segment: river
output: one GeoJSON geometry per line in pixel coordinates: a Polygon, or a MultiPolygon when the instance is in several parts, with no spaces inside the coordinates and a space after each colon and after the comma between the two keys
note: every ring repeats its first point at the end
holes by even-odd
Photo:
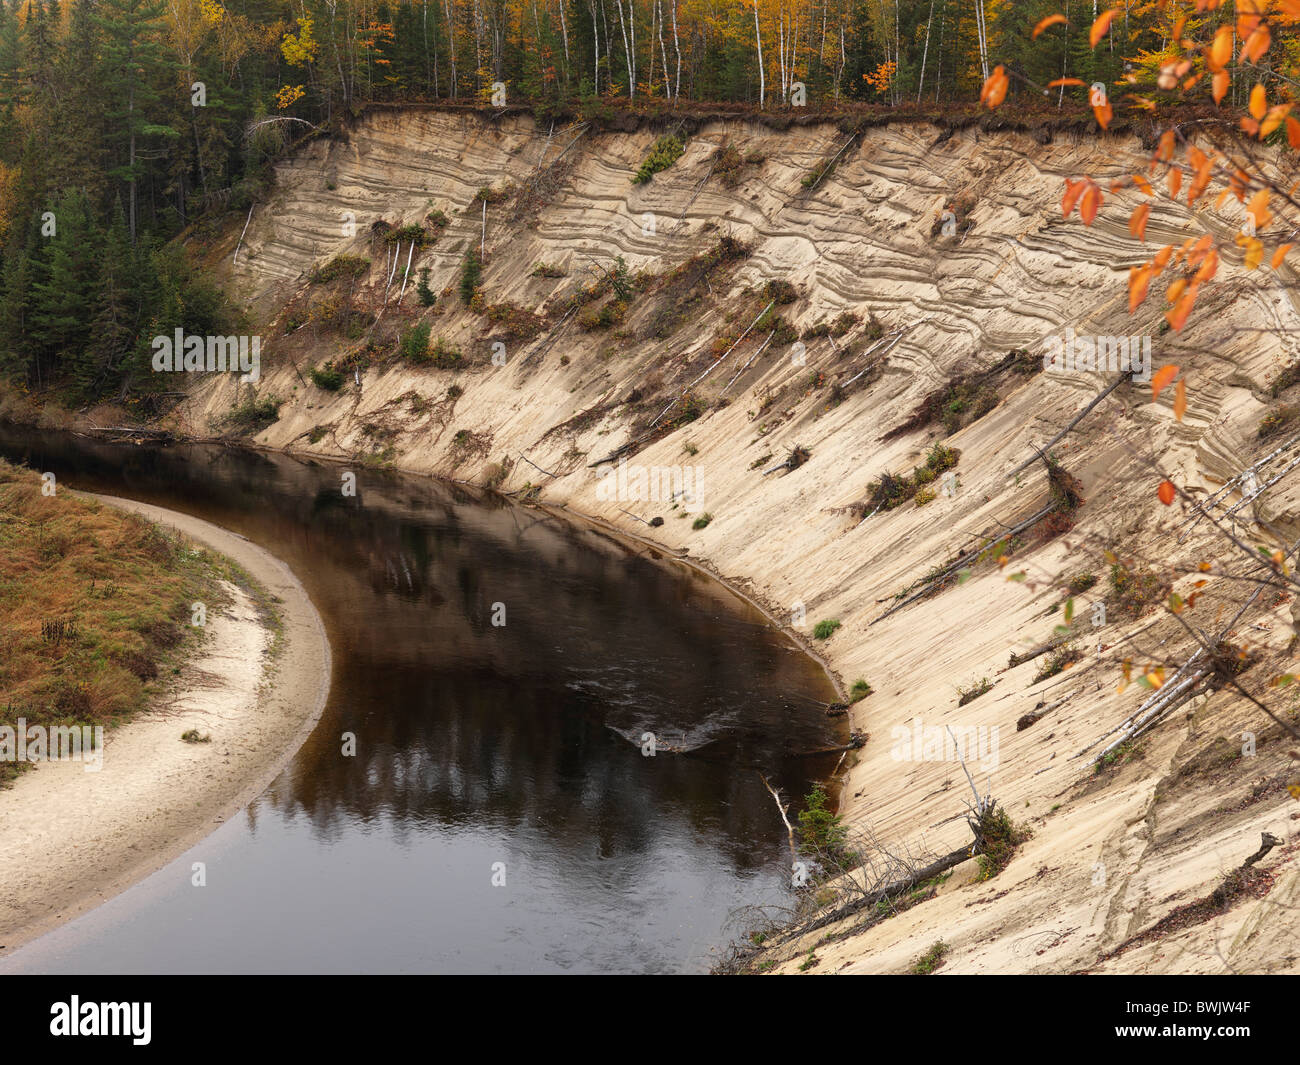
{"type": "Polygon", "coordinates": [[[427,478],[210,445],[140,446],[0,425],[0,455],[57,475],[58,484],[142,500],[200,517],[243,534],[286,562],[303,582],[324,620],[334,655],[330,698],[319,726],[268,790],[196,847],[119,896],[0,961],[0,971],[112,973],[703,972],[730,935],[728,916],[741,906],[788,903],[789,858],[784,829],[759,776],[764,772],[790,796],[802,796],[834,767],[836,756],[806,756],[844,740],[822,705],[836,696],[822,670],[738,596],[688,566],[576,520],[427,478]],[[191,861],[207,862],[207,887],[190,886],[191,861]],[[339,756],[344,732],[359,736],[357,757],[339,756]],[[660,751],[647,758],[639,746],[643,732],[654,733],[660,751]],[[355,497],[340,491],[344,469],[358,477],[355,497]]]}

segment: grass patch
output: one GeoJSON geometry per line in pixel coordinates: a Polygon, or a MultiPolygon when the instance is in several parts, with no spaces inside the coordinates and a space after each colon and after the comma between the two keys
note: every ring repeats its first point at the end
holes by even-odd
{"type": "Polygon", "coordinates": [[[841,623],[839,619],[824,619],[816,624],[813,632],[814,638],[821,640],[825,640],[829,638],[841,627],[841,623]]]}
{"type": "MultiPolygon", "coordinates": [[[[38,473],[0,461],[0,629],[5,635],[5,652],[0,658],[0,688],[6,702],[0,722],[13,726],[21,715],[31,727],[115,725],[143,707],[159,676],[168,676],[202,631],[189,625],[193,602],[203,602],[210,612],[226,598],[217,581],[220,572],[213,557],[143,518],[78,498],[66,490],[43,497],[38,473]]],[[[14,777],[27,763],[0,762],[0,783],[14,777]]]]}
{"type": "Polygon", "coordinates": [[[863,679],[860,678],[855,681],[850,690],[850,702],[853,703],[860,701],[874,692],[869,683],[863,679]]]}
{"type": "Polygon", "coordinates": [[[1044,660],[1031,684],[1037,683],[1059,674],[1082,659],[1083,654],[1074,644],[1064,644],[1057,648],[1044,660]]]}
{"type": "Polygon", "coordinates": [[[278,420],[278,412],[283,401],[273,396],[261,398],[254,395],[242,403],[232,408],[223,421],[224,427],[240,435],[254,434],[263,430],[278,420]]]}
{"type": "Polygon", "coordinates": [[[914,975],[929,975],[941,966],[950,949],[942,940],[938,940],[912,962],[908,969],[908,973],[914,975]]]}
{"type": "Polygon", "coordinates": [[[708,526],[713,519],[712,513],[706,513],[695,519],[691,526],[695,530],[700,530],[708,526]]]}
{"type": "Polygon", "coordinates": [[[353,280],[360,278],[367,273],[370,267],[370,260],[363,257],[348,255],[338,255],[322,266],[313,268],[308,277],[309,284],[323,284],[342,278],[353,280]]]}
{"type": "Polygon", "coordinates": [[[958,706],[965,705],[986,693],[994,686],[987,676],[973,682],[965,687],[957,687],[959,697],[958,706]]]}

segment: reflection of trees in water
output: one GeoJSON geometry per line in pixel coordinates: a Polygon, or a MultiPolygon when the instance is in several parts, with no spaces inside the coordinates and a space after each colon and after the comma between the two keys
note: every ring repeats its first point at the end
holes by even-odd
{"type": "MultiPolygon", "coordinates": [[[[52,434],[22,448],[34,469],[55,469],[61,482],[186,509],[242,533],[282,557],[300,576],[327,621],[335,657],[334,688],[327,717],[268,800],[287,814],[305,814],[326,838],[345,820],[382,820],[398,839],[425,824],[531,826],[567,853],[643,850],[671,824],[714,835],[739,868],[770,858],[781,842],[780,827],[756,772],[760,768],[796,797],[835,763],[788,756],[834,744],[836,733],[811,697],[832,697],[820,672],[717,585],[692,571],[646,557],[597,530],[454,485],[357,468],[357,497],[340,494],[342,467],[219,447],[124,447],[52,434]],[[642,758],[637,745],[643,730],[696,754],[642,758]],[[341,732],[358,734],[357,758],[339,757],[341,732]],[[491,626],[492,603],[506,604],[507,626],[491,626]],[[770,842],[763,855],[752,853],[756,839],[770,842]]],[[[12,452],[13,433],[0,428],[0,446],[12,452]]]]}

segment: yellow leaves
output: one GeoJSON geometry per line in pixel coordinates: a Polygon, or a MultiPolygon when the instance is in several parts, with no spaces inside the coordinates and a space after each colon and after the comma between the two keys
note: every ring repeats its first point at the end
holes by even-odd
{"type": "Polygon", "coordinates": [[[1236,237],[1236,243],[1244,249],[1244,265],[1249,272],[1257,268],[1262,260],[1264,249],[1263,243],[1254,237],[1241,233],[1236,237]]]}
{"type": "Polygon", "coordinates": [[[1155,667],[1140,678],[1140,683],[1145,687],[1156,689],[1160,688],[1164,684],[1165,674],[1164,667],[1155,667]]]}
{"type": "Polygon", "coordinates": [[[1163,367],[1155,373],[1151,382],[1153,402],[1157,400],[1161,392],[1172,382],[1179,372],[1179,365],[1170,364],[1163,367]]]}
{"type": "Polygon", "coordinates": [[[1009,79],[1002,65],[998,65],[985,82],[981,92],[980,102],[985,104],[991,109],[995,108],[1003,102],[1009,87],[1009,79]]]}
{"type": "Polygon", "coordinates": [[[1215,72],[1222,72],[1231,58],[1233,43],[1233,32],[1230,26],[1224,25],[1217,31],[1214,39],[1206,51],[1206,59],[1211,70],[1215,72]]]}
{"type": "Polygon", "coordinates": [[[1142,203],[1135,208],[1130,217],[1128,225],[1129,234],[1140,240],[1145,240],[1145,232],[1150,213],[1150,204],[1142,203]]]}
{"type": "Polygon", "coordinates": [[[1035,39],[1044,31],[1054,25],[1067,23],[1066,17],[1062,14],[1057,13],[1048,16],[1039,21],[1032,32],[1031,39],[1035,39]]]}
{"type": "Polygon", "coordinates": [[[1117,8],[1113,8],[1100,15],[1092,25],[1089,36],[1090,46],[1095,48],[1098,43],[1107,33],[1114,19],[1121,10],[1117,8]]]}
{"type": "Polygon", "coordinates": [[[226,13],[224,7],[216,0],[200,0],[200,12],[205,22],[212,26],[220,25],[226,13]]]}
{"type": "Polygon", "coordinates": [[[297,22],[299,29],[298,35],[285,34],[281,43],[281,52],[286,62],[292,66],[305,67],[315,60],[318,46],[312,34],[313,20],[309,17],[297,17],[297,22]]]}
{"type": "Polygon", "coordinates": [[[280,109],[286,109],[303,96],[305,95],[305,87],[301,85],[297,86],[286,86],[280,88],[276,95],[276,106],[280,109]]]}
{"type": "Polygon", "coordinates": [[[1251,116],[1257,120],[1263,119],[1267,111],[1267,93],[1262,83],[1256,83],[1252,89],[1249,100],[1249,109],[1251,116]]]}
{"type": "Polygon", "coordinates": [[[1260,126],[1259,138],[1264,139],[1273,133],[1281,124],[1291,110],[1292,104],[1282,104],[1271,107],[1260,126]]]}

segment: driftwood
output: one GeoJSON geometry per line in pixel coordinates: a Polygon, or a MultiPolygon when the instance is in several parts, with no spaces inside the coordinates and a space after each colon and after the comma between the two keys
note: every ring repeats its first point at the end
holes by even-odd
{"type": "Polygon", "coordinates": [[[920,590],[889,609],[868,624],[873,625],[928,594],[936,582],[946,579],[967,563],[993,547],[1030,527],[1051,512],[1057,504],[1053,502],[987,544],[962,556],[925,582],[920,590]]]}
{"type": "Polygon", "coordinates": [[[1007,669],[1015,668],[1040,656],[1052,650],[1069,641],[1070,637],[1066,635],[1062,635],[1053,638],[1045,643],[1041,644],[1022,653],[1011,653],[1007,669]]]}
{"type": "Polygon", "coordinates": [[[1012,478],[1046,455],[1047,451],[1064,437],[1089,413],[1125,380],[1124,375],[1120,375],[1100,393],[1072,420],[1060,432],[1044,445],[1036,449],[1036,454],[1011,471],[1007,476],[1012,478]]]}

